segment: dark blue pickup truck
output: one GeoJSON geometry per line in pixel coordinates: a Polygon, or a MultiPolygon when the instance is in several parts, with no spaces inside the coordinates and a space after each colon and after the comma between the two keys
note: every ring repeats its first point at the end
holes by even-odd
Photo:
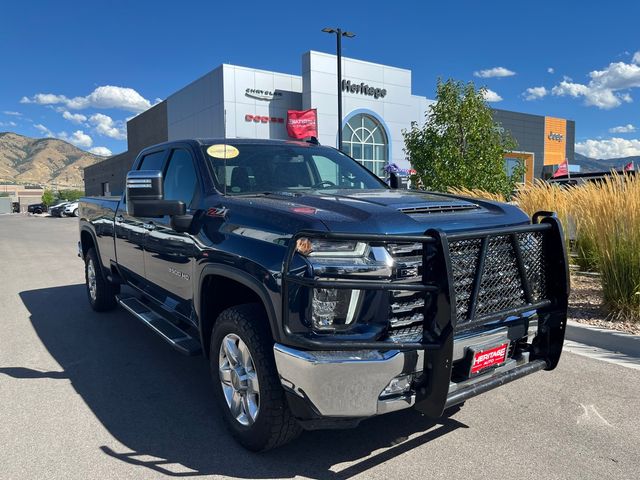
{"type": "Polygon", "coordinates": [[[123,198],[85,198],[81,200],[79,254],[85,263],[88,300],[97,312],[121,305],[183,354],[208,356],[220,410],[233,436],[248,449],[265,450],[288,442],[304,429],[351,427],[371,416],[412,407],[434,417],[472,397],[537,371],[554,369],[561,354],[567,315],[568,271],[561,227],[553,213],[540,212],[531,219],[515,206],[448,195],[392,189],[350,157],[315,142],[228,140],[178,140],[142,150],[128,175],[123,198]]]}

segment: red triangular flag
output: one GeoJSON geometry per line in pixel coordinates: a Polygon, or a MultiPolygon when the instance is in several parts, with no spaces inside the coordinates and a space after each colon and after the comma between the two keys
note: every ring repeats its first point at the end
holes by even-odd
{"type": "Polygon", "coordinates": [[[565,160],[563,163],[559,164],[558,168],[552,177],[555,178],[568,175],[568,160],[565,160]]]}
{"type": "Polygon", "coordinates": [[[635,167],[634,162],[629,162],[629,163],[625,165],[624,170],[625,172],[634,171],[635,171],[635,167]]]}

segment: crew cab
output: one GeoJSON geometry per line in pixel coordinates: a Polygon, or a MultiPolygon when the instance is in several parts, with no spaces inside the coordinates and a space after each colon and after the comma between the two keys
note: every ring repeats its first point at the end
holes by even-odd
{"type": "Polygon", "coordinates": [[[80,229],[79,256],[84,260],[88,300],[96,312],[120,305],[180,352],[209,358],[216,400],[231,434],[250,450],[266,450],[290,441],[304,429],[354,427],[364,418],[412,407],[434,417],[476,395],[538,371],[555,369],[561,355],[567,315],[568,269],[561,225],[554,214],[542,211],[530,218],[513,205],[436,193],[392,189],[357,162],[337,150],[311,142],[226,139],[170,142],[147,148],[138,155],[127,177],[123,197],[82,198],[79,205],[80,229]]]}

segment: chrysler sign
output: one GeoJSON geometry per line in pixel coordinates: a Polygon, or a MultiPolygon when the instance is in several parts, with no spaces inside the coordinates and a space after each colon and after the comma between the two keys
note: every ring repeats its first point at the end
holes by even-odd
{"type": "Polygon", "coordinates": [[[264,90],[251,88],[247,88],[245,91],[245,95],[249,97],[258,99],[263,100],[273,100],[278,99],[282,97],[282,92],[264,90]]]}
{"type": "Polygon", "coordinates": [[[349,80],[345,80],[343,79],[341,83],[341,88],[343,92],[357,93],[368,96],[372,96],[376,99],[385,97],[388,90],[369,86],[363,82],[358,84],[353,83],[349,80]]]}

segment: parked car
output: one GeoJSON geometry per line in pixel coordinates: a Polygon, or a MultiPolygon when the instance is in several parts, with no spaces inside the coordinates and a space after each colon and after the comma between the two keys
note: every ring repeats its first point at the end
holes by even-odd
{"type": "Polygon", "coordinates": [[[70,203],[65,201],[57,204],[49,208],[49,214],[52,216],[58,217],[62,217],[63,216],[65,207],[70,203]]]}
{"type": "Polygon", "coordinates": [[[64,208],[63,213],[66,216],[73,216],[77,217],[78,215],[79,201],[74,201],[76,202],[71,202],[67,204],[64,208]]]}
{"type": "MultiPolygon", "coordinates": [[[[84,260],[88,301],[95,311],[109,310],[119,304],[182,354],[204,354],[209,359],[216,401],[230,433],[249,450],[267,450],[292,440],[304,429],[353,427],[365,418],[412,407],[433,418],[441,417],[444,410],[490,390],[541,370],[554,370],[561,356],[566,324],[568,296],[568,266],[561,225],[555,215],[543,211],[530,218],[514,205],[442,194],[388,188],[377,176],[340,151],[310,142],[235,139],[169,142],[142,150],[126,178],[126,197],[81,199],[79,256],[84,260]],[[120,294],[121,284],[135,287],[120,294]]],[[[500,422],[500,409],[496,404],[494,422],[500,422]]],[[[532,400],[521,393],[522,405],[532,400]]]]}
{"type": "Polygon", "coordinates": [[[47,205],[43,203],[38,203],[36,204],[32,204],[28,205],[28,209],[27,209],[29,213],[40,214],[47,212],[47,205]]]}

